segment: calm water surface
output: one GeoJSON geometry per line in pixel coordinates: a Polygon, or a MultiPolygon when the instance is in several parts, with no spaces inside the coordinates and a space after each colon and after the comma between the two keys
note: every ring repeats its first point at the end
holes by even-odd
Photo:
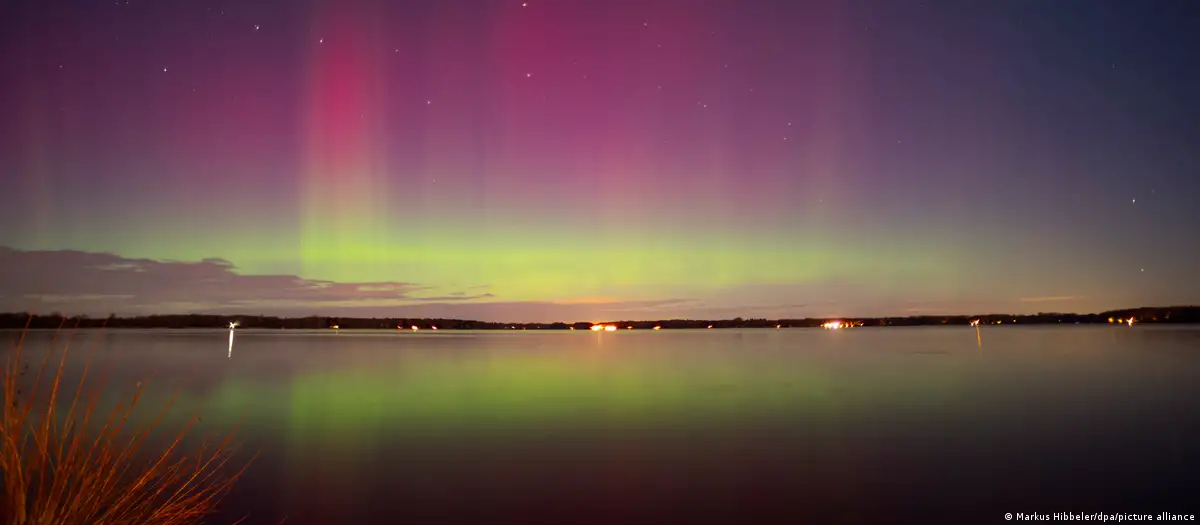
{"type": "MultiPolygon", "coordinates": [[[[196,412],[204,416],[198,432],[226,432],[241,420],[240,438],[261,455],[229,498],[215,524],[249,515],[248,523],[328,524],[351,523],[871,523],[882,522],[999,523],[1005,512],[1200,512],[1193,488],[1200,485],[1200,328],[1074,327],[986,327],[980,332],[963,327],[820,330],[718,330],[598,333],[582,332],[324,332],[239,330],[228,358],[228,331],[116,331],[80,333],[72,347],[73,373],[94,346],[93,364],[119,386],[152,376],[153,405],[182,389],[174,421],[196,412]]],[[[34,346],[50,334],[34,333],[34,346]]]]}

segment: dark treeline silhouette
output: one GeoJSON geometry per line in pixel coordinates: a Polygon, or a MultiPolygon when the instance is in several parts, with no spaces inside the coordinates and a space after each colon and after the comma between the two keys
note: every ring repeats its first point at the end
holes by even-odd
{"type": "MultiPolygon", "coordinates": [[[[361,318],[316,316],[289,318],[257,315],[214,315],[192,314],[119,317],[112,315],[108,317],[68,316],[58,313],[35,315],[27,313],[2,313],[0,317],[0,328],[13,329],[28,327],[37,329],[74,328],[223,328],[236,321],[241,328],[280,329],[411,329],[474,330],[588,330],[595,322],[556,323],[504,323],[451,319],[409,318],[361,318]]],[[[1173,307],[1144,307],[1091,314],[1043,313],[1028,315],[1005,314],[863,318],[752,319],[704,320],[608,321],[600,324],[612,324],[621,329],[651,329],[657,325],[663,329],[786,328],[818,327],[830,320],[839,320],[863,326],[913,326],[968,325],[975,320],[987,325],[1093,324],[1119,323],[1132,317],[1139,323],[1200,323],[1200,306],[1177,306],[1173,307]]]]}

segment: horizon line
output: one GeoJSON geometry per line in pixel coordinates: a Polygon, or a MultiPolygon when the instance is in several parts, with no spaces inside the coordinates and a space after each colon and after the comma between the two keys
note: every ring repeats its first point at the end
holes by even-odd
{"type": "Polygon", "coordinates": [[[935,318],[949,319],[958,318],[965,319],[999,317],[1024,318],[1054,316],[1071,316],[1080,317],[1101,316],[1143,310],[1183,310],[1200,309],[1200,305],[1175,305],[1171,306],[1145,306],[1115,309],[1089,313],[1067,312],[1041,312],[1033,314],[1017,314],[1000,312],[984,314],[925,314],[870,316],[831,316],[792,318],[743,317],[721,318],[667,318],[634,320],[628,319],[601,321],[562,321],[540,322],[486,321],[475,319],[436,317],[398,317],[380,316],[365,317],[312,314],[297,316],[258,314],[192,313],[164,313],[133,315],[113,315],[96,317],[86,314],[71,315],[60,312],[41,314],[30,312],[0,312],[0,317],[20,316],[29,318],[40,317],[58,317],[64,319],[79,319],[102,320],[106,319],[127,320],[157,317],[206,317],[229,318],[271,318],[283,320],[294,320],[316,318],[344,320],[430,320],[503,325],[548,325],[561,324],[566,325],[624,323],[679,322],[739,322],[759,321],[792,322],[842,320],[866,321],[873,320],[935,318]]]}

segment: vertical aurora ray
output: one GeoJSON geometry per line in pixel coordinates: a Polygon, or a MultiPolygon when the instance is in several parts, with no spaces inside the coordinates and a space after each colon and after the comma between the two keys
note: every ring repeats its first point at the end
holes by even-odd
{"type": "MultiPolygon", "coordinates": [[[[13,153],[17,159],[18,187],[20,191],[13,193],[23,200],[21,208],[30,210],[19,218],[23,226],[21,234],[36,245],[40,243],[42,237],[55,230],[59,209],[52,197],[54,163],[52,159],[52,132],[50,124],[54,120],[48,109],[47,95],[33,88],[35,84],[31,83],[20,88],[22,103],[18,111],[19,131],[13,142],[15,146],[13,153]]],[[[19,217],[12,217],[8,220],[15,220],[19,217]]]]}
{"type": "Polygon", "coordinates": [[[310,53],[306,102],[304,109],[304,136],[301,232],[302,267],[305,274],[330,279],[348,278],[356,272],[355,264],[384,262],[389,222],[386,145],[382,139],[385,117],[382,79],[379,72],[381,48],[377,2],[335,3],[318,3],[313,15],[314,29],[308,43],[310,53]]]}
{"type": "MultiPolygon", "coordinates": [[[[6,13],[0,71],[0,220],[0,246],[24,251],[71,250],[158,261],[228,260],[237,276],[275,276],[288,287],[297,278],[349,283],[416,282],[421,291],[376,312],[390,316],[395,306],[506,321],[559,320],[548,305],[588,305],[650,317],[779,312],[777,316],[902,314],[912,309],[974,312],[980,302],[1014,313],[1054,309],[1097,311],[1137,304],[1194,303],[1193,231],[1198,180],[1191,176],[1195,82],[1178,71],[1192,45],[1168,53],[1161,35],[1189,45],[1200,31],[1181,31],[1179,12],[1122,7],[1120,20],[1032,3],[915,9],[872,2],[699,2],[684,0],[585,2],[390,2],[386,0],[304,0],[288,2],[82,4],[66,11],[54,2],[27,2],[6,13]],[[641,303],[666,303],[660,310],[629,310],[641,303]],[[1074,297],[1049,304],[1023,299],[1074,297]]],[[[157,283],[97,277],[105,286],[66,286],[61,309],[88,313],[243,308],[248,300],[317,314],[332,304],[275,290],[240,289],[204,303],[163,299],[157,290],[184,290],[196,281],[183,265],[157,283]]],[[[37,291],[91,270],[82,256],[64,261],[37,291]]],[[[23,309],[28,279],[17,277],[0,297],[23,309]]]]}

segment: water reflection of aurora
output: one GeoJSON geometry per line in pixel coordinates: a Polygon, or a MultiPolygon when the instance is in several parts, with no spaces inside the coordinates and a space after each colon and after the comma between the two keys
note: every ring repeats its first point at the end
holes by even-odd
{"type": "Polygon", "coordinates": [[[258,382],[250,378],[230,378],[213,394],[207,409],[216,419],[243,413],[247,424],[283,418],[288,430],[299,434],[356,432],[368,428],[390,431],[437,427],[476,427],[500,430],[542,425],[592,426],[628,423],[663,424],[780,417],[821,420],[852,416],[886,396],[905,395],[906,406],[936,408],[944,405],[962,385],[957,374],[923,374],[905,379],[899,374],[883,371],[855,371],[853,376],[820,367],[732,369],[724,363],[692,363],[677,369],[666,366],[589,366],[558,358],[519,355],[480,361],[424,359],[420,365],[393,368],[368,367],[300,375],[284,386],[258,382]]]}

